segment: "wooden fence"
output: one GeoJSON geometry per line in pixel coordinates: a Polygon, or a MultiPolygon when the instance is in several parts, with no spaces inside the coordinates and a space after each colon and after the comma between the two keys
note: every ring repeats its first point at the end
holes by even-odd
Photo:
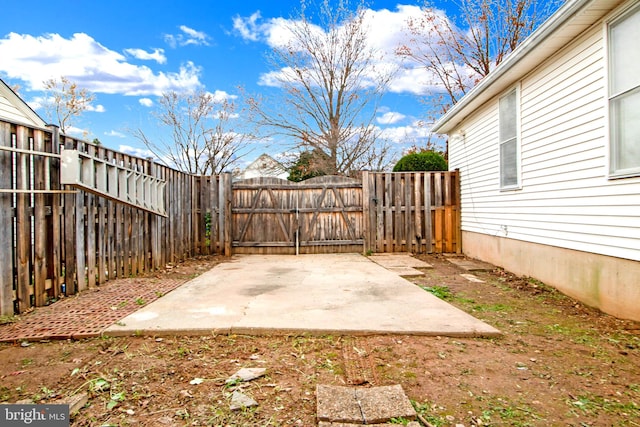
{"type": "Polygon", "coordinates": [[[0,249],[4,263],[0,263],[0,315],[27,311],[30,307],[45,305],[62,294],[71,295],[115,278],[128,277],[163,267],[167,264],[182,261],[199,253],[194,245],[194,212],[193,205],[194,177],[137,157],[131,156],[59,134],[57,128],[37,129],[0,121],[0,249]],[[75,149],[166,180],[165,198],[170,201],[168,217],[164,218],[147,212],[60,184],[60,152],[62,148],[75,149]]]}
{"type": "Polygon", "coordinates": [[[458,171],[448,172],[382,173],[363,173],[363,181],[365,222],[364,229],[366,233],[367,251],[382,253],[387,252],[399,252],[426,253],[461,252],[459,175],[458,171]]]}
{"type": "Polygon", "coordinates": [[[363,172],[361,180],[325,177],[296,184],[287,181],[257,180],[233,183],[230,173],[217,176],[192,176],[153,162],[60,134],[55,127],[40,129],[0,121],[0,253],[4,261],[0,264],[0,316],[23,312],[35,306],[43,306],[65,294],[70,295],[117,278],[128,277],[161,268],[197,255],[244,253],[302,253],[352,251],[390,252],[409,251],[416,252],[460,252],[458,172],[426,173],[379,173],[363,172]],[[71,149],[165,181],[165,204],[167,216],[161,216],[60,183],[61,149],[71,149]]]}

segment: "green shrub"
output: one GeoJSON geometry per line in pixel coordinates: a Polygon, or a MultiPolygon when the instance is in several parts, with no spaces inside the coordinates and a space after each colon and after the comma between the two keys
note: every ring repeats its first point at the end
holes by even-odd
{"type": "Polygon", "coordinates": [[[433,151],[422,151],[424,152],[413,153],[403,156],[397,163],[393,169],[393,172],[416,171],[445,171],[449,169],[446,161],[442,155],[433,151]]]}

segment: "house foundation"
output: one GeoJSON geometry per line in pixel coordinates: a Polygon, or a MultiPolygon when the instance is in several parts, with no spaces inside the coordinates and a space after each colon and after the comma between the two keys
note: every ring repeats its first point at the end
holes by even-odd
{"type": "Polygon", "coordinates": [[[491,263],[517,275],[532,277],[590,306],[595,307],[606,313],[621,318],[640,321],[640,261],[635,261],[539,244],[476,233],[463,231],[462,236],[464,255],[491,263]]]}

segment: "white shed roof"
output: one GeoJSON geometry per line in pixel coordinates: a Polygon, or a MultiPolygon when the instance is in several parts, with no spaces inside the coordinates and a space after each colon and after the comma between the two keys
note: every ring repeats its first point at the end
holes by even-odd
{"type": "Polygon", "coordinates": [[[4,119],[10,121],[42,128],[47,125],[45,121],[21,98],[2,80],[0,78],[0,119],[4,119]]]}

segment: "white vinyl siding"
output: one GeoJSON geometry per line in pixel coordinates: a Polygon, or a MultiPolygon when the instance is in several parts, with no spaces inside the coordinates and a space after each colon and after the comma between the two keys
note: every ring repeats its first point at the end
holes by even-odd
{"type": "Polygon", "coordinates": [[[619,181],[608,179],[607,89],[605,51],[602,26],[595,26],[522,79],[519,86],[520,120],[520,191],[502,191],[500,184],[500,157],[495,145],[499,137],[499,97],[487,103],[464,121],[456,131],[464,131],[464,138],[451,139],[449,150],[449,169],[459,168],[461,174],[462,230],[640,261],[640,176],[619,181]]]}
{"type": "Polygon", "coordinates": [[[608,29],[609,98],[609,103],[611,150],[611,173],[615,176],[626,176],[630,174],[640,174],[640,72],[640,50],[636,44],[640,38],[640,6],[636,7],[609,24],[608,29]]]}
{"type": "Polygon", "coordinates": [[[0,94],[0,118],[1,118],[10,122],[30,124],[30,120],[17,108],[13,105],[10,101],[0,94]]]}

